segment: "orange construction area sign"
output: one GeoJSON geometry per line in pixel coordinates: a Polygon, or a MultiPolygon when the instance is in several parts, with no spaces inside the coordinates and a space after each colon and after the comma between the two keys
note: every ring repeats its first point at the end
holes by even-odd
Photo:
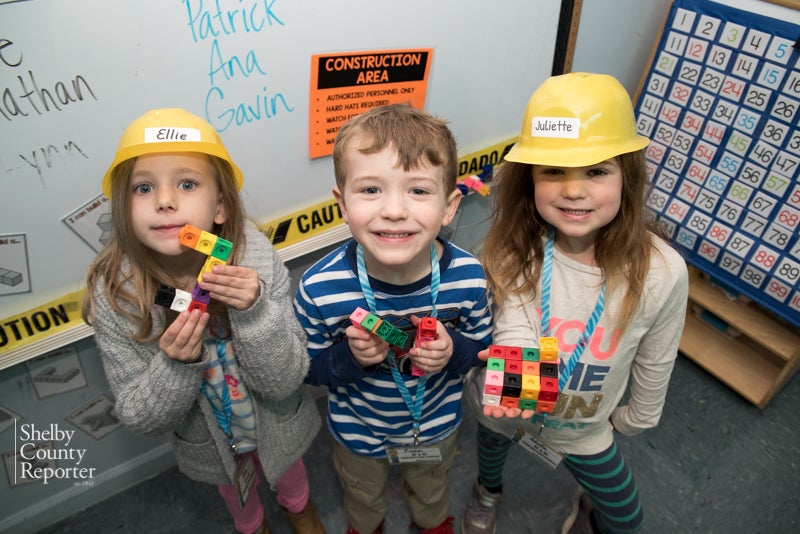
{"type": "Polygon", "coordinates": [[[378,106],[394,103],[408,103],[416,108],[424,108],[429,72],[434,49],[420,49],[388,50],[312,55],[309,115],[309,152],[311,158],[331,155],[336,134],[341,126],[350,118],[378,106]]]}

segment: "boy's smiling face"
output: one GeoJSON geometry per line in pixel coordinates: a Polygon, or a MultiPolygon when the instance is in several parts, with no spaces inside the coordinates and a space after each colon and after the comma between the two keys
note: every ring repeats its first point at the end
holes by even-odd
{"type": "Polygon", "coordinates": [[[375,154],[364,154],[357,149],[363,144],[356,137],[345,157],[346,181],[342,191],[337,186],[333,191],[344,218],[356,240],[363,246],[367,269],[370,275],[383,281],[400,285],[413,282],[430,273],[430,248],[441,228],[452,220],[460,201],[461,194],[457,187],[449,195],[445,191],[443,167],[432,166],[426,159],[417,167],[406,171],[399,165],[396,151],[392,145],[375,154]]]}

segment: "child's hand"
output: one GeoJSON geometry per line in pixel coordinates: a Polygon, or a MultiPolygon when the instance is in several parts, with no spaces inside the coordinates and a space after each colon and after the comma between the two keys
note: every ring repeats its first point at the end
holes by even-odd
{"type": "Polygon", "coordinates": [[[345,332],[351,351],[356,361],[362,368],[381,363],[386,359],[388,352],[389,346],[386,342],[359,326],[354,325],[350,325],[345,332]]]}
{"type": "Polygon", "coordinates": [[[181,312],[177,318],[164,332],[159,341],[159,348],[171,359],[184,362],[196,362],[200,357],[204,333],[210,317],[208,313],[201,313],[198,309],[191,312],[187,311],[181,312]]]}
{"type": "MultiPolygon", "coordinates": [[[[483,413],[488,417],[500,418],[504,417],[511,418],[521,417],[527,419],[533,416],[535,412],[531,410],[521,410],[518,408],[508,408],[501,406],[489,406],[483,405],[483,413]]],[[[482,361],[487,361],[489,357],[489,349],[487,348],[478,353],[478,358],[482,361]]]]}
{"type": "Polygon", "coordinates": [[[260,295],[260,285],[257,272],[252,269],[246,267],[227,265],[213,266],[213,273],[204,273],[201,288],[209,292],[211,298],[240,311],[246,310],[252,306],[260,295]]]}
{"type": "MultiPolygon", "coordinates": [[[[445,326],[438,319],[436,322],[436,339],[432,341],[428,341],[424,342],[419,346],[412,347],[409,352],[409,356],[414,364],[425,371],[433,373],[441,370],[446,366],[453,354],[453,342],[445,326]]],[[[411,319],[413,326],[418,326],[421,321],[419,317],[411,315],[411,319]]]]}

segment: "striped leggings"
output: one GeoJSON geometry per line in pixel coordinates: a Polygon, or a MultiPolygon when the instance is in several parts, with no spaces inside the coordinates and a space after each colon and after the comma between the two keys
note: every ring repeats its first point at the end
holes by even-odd
{"type": "MultiPolygon", "coordinates": [[[[616,444],[612,443],[608,449],[600,453],[591,455],[570,455],[565,458],[563,464],[582,487],[593,504],[593,511],[599,530],[605,534],[638,532],[642,526],[643,514],[635,480],[616,444]]],[[[512,442],[510,438],[489,429],[479,423],[477,444],[480,482],[487,488],[501,488],[503,483],[503,467],[512,442]]]]}

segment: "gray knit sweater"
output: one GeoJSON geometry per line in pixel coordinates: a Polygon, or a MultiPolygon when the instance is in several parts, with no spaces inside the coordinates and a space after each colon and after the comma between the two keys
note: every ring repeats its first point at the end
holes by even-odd
{"type": "MultiPolygon", "coordinates": [[[[238,311],[229,307],[234,349],[242,377],[252,397],[257,428],[258,454],[268,481],[273,486],[289,466],[307,450],[320,427],[320,418],[312,398],[303,382],[309,366],[304,333],[296,321],[289,292],[290,281],[288,272],[271,244],[254,225],[249,224],[246,232],[247,246],[240,265],[252,268],[259,274],[262,289],[258,299],[248,310],[238,311]]],[[[159,435],[169,432],[175,446],[177,464],[182,472],[193,479],[214,484],[232,483],[235,467],[234,458],[207,400],[201,392],[204,365],[209,359],[205,346],[198,363],[184,363],[170,359],[158,347],[158,343],[144,344],[132,340],[126,335],[134,332],[134,326],[121,315],[114,312],[102,290],[102,279],[93,290],[96,315],[94,322],[95,336],[109,384],[116,398],[116,410],[119,417],[132,432],[150,435],[159,435]]],[[[161,329],[164,321],[160,309],[153,312],[154,328],[161,329]]]]}

